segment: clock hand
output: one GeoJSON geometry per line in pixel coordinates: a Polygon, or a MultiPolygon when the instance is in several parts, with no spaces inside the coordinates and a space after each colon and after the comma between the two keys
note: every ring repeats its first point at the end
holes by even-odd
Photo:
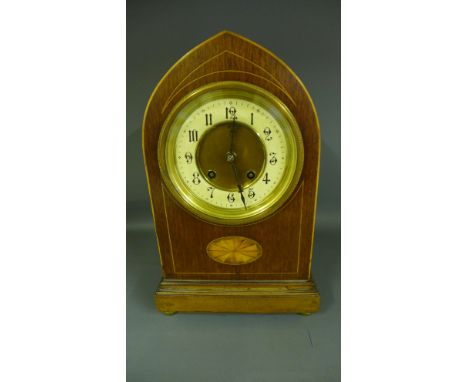
{"type": "Polygon", "coordinates": [[[236,155],[233,149],[234,147],[234,135],[236,127],[235,122],[237,118],[235,114],[235,108],[231,113],[233,118],[233,122],[230,128],[230,148],[226,158],[230,164],[233,171],[237,187],[239,191],[245,209],[247,209],[244,195],[243,194],[243,188],[240,181],[236,165],[235,164],[236,155]]]}
{"type": "Polygon", "coordinates": [[[243,188],[241,184],[240,183],[237,168],[234,162],[235,161],[231,162],[230,162],[232,170],[233,170],[237,185],[239,192],[241,196],[241,199],[244,205],[245,209],[247,209],[244,195],[243,194],[243,188]]]}
{"type": "Polygon", "coordinates": [[[234,135],[236,126],[235,125],[235,121],[237,118],[235,115],[235,111],[233,114],[232,112],[233,118],[233,122],[231,126],[230,127],[230,145],[229,152],[233,153],[234,139],[234,135]]]}

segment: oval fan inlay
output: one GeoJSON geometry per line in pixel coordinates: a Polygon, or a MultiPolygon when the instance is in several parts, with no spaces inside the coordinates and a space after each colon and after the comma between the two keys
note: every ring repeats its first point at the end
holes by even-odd
{"type": "Polygon", "coordinates": [[[262,254],[262,248],[260,244],[254,240],[245,237],[237,236],[229,236],[227,237],[220,237],[210,242],[207,247],[207,253],[210,258],[220,263],[230,265],[240,265],[250,263],[258,259],[262,254]]]}

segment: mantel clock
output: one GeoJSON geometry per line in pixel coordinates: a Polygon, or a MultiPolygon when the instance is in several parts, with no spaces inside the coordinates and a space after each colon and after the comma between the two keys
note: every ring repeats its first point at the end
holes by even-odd
{"type": "Polygon", "coordinates": [[[287,65],[263,47],[234,33],[225,31],[213,36],[182,57],[165,75],[152,93],[146,109],[143,125],[143,150],[149,191],[163,273],[163,278],[154,296],[157,307],[166,314],[180,312],[311,313],[319,309],[320,296],[311,277],[312,248],[315,222],[320,150],[319,124],[313,103],[303,84],[287,65]]]}

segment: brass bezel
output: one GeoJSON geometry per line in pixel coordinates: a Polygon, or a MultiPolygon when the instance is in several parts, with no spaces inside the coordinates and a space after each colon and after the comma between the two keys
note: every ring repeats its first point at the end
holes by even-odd
{"type": "Polygon", "coordinates": [[[295,190],[302,172],[304,153],[302,136],[298,125],[292,113],[282,101],[272,94],[264,89],[248,83],[233,81],[224,81],[207,84],[189,93],[180,100],[168,115],[162,127],[158,145],[158,161],[163,181],[174,198],[187,210],[200,219],[210,222],[225,225],[238,225],[252,223],[263,219],[277,211],[287,200],[295,190]],[[247,209],[241,208],[232,208],[228,209],[212,205],[196,196],[182,180],[177,172],[174,145],[178,129],[185,117],[202,104],[221,97],[233,97],[250,101],[259,104],[275,116],[284,130],[291,158],[288,162],[282,180],[278,184],[275,190],[260,203],[247,209]]]}

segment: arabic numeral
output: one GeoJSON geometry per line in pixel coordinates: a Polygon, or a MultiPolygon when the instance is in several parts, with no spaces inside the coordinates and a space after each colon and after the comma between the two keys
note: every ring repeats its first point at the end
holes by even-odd
{"type": "Polygon", "coordinates": [[[188,164],[192,163],[193,157],[191,153],[190,152],[186,152],[185,155],[186,163],[188,164]]]}
{"type": "Polygon", "coordinates": [[[225,110],[225,115],[226,119],[232,118],[233,119],[237,119],[236,115],[237,111],[235,107],[226,107],[225,110]]]}
{"type": "Polygon", "coordinates": [[[253,189],[254,188],[249,188],[248,195],[249,198],[252,199],[255,197],[255,193],[253,189]]]}
{"type": "Polygon", "coordinates": [[[235,200],[234,193],[229,193],[227,196],[227,201],[228,199],[229,203],[234,203],[235,200]]]}
{"type": "Polygon", "coordinates": [[[211,186],[207,188],[207,190],[210,194],[210,198],[213,198],[213,195],[215,188],[211,186]]]}
{"type": "Polygon", "coordinates": [[[272,139],[271,133],[272,133],[270,128],[268,127],[266,127],[263,132],[264,132],[265,136],[265,140],[269,141],[273,140],[272,139]]]}
{"type": "Polygon", "coordinates": [[[198,172],[194,172],[193,174],[193,178],[192,182],[196,185],[200,184],[201,182],[200,178],[200,174],[198,172]]]}
{"type": "Polygon", "coordinates": [[[277,163],[277,159],[276,154],[275,152],[270,152],[272,153],[269,153],[270,158],[269,162],[271,165],[275,165],[277,163]]]}
{"type": "Polygon", "coordinates": [[[261,180],[267,185],[271,180],[270,178],[269,180],[268,173],[268,172],[266,172],[264,178],[261,180]]]}

